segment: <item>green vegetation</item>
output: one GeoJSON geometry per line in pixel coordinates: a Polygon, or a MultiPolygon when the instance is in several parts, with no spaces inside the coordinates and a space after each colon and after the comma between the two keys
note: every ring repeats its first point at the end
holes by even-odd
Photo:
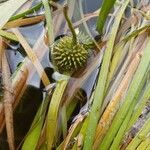
{"type": "MultiPolygon", "coordinates": [[[[45,150],[49,150],[54,149],[59,150],[76,149],[91,150],[148,150],[150,146],[150,79],[149,75],[150,71],[150,36],[149,32],[150,24],[149,20],[150,16],[150,3],[143,0],[139,1],[127,0],[103,0],[101,5],[98,9],[91,12],[85,10],[84,2],[88,4],[88,1],[66,0],[60,3],[58,1],[42,0],[38,2],[31,0],[9,0],[0,3],[0,107],[0,140],[0,149],[45,150]],[[27,55],[20,55],[23,53],[27,55]],[[95,38],[95,34],[98,34],[95,38]]],[[[92,1],[93,5],[96,2],[92,1]]]]}

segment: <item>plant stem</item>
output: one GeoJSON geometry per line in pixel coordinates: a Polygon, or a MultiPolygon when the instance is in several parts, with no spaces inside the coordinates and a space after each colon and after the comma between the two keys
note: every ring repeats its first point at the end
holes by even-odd
{"type": "Polygon", "coordinates": [[[54,37],[53,28],[53,24],[51,11],[48,0],[42,0],[43,6],[44,4],[45,13],[46,21],[48,30],[48,34],[49,44],[50,46],[54,41],[54,37]]]}
{"type": "Polygon", "coordinates": [[[70,19],[69,18],[67,14],[67,12],[68,8],[66,7],[64,7],[63,12],[66,20],[68,24],[68,26],[71,32],[73,37],[72,40],[74,45],[78,44],[77,43],[77,37],[73,26],[70,19]]]}
{"type": "Polygon", "coordinates": [[[6,55],[4,50],[2,50],[2,76],[4,87],[4,98],[3,96],[4,102],[5,119],[6,123],[6,129],[8,141],[9,147],[11,150],[15,150],[15,144],[14,135],[13,118],[13,111],[12,104],[14,100],[12,85],[12,82],[10,77],[11,75],[9,65],[7,60],[6,55]]]}
{"type": "Polygon", "coordinates": [[[146,80],[146,78],[147,72],[145,76],[142,81],[142,82],[139,87],[140,87],[138,90],[138,91],[135,96],[132,103],[129,107],[128,113],[127,114],[117,134],[116,137],[115,137],[110,149],[110,150],[114,150],[118,149],[122,139],[125,133],[127,126],[129,122],[134,109],[136,104],[137,104],[137,101],[143,87],[146,80]]]}
{"type": "Polygon", "coordinates": [[[137,53],[129,66],[127,71],[119,86],[107,107],[102,116],[100,119],[99,123],[97,127],[95,138],[94,146],[97,147],[106,133],[108,129],[109,125],[110,126],[113,119],[115,115],[119,108],[119,105],[121,102],[131,81],[138,66],[140,61],[139,53],[137,53]]]}
{"type": "Polygon", "coordinates": [[[36,149],[37,144],[40,136],[44,121],[47,108],[50,98],[49,95],[47,95],[44,101],[44,105],[43,103],[39,108],[34,119],[30,129],[26,136],[25,140],[22,147],[22,150],[28,150],[29,146],[31,150],[32,148],[33,150],[36,149]],[[43,107],[41,106],[43,105],[43,107]]]}
{"type": "Polygon", "coordinates": [[[131,83],[125,98],[124,102],[117,113],[111,125],[111,126],[102,142],[99,148],[102,149],[108,149],[110,146],[120,127],[126,116],[128,112],[130,107],[129,106],[136,100],[135,97],[139,91],[140,86],[143,79],[148,68],[150,61],[150,53],[149,49],[150,45],[150,38],[148,38],[146,47],[145,47],[143,56],[142,57],[141,61],[137,70],[131,83]]]}
{"type": "Polygon", "coordinates": [[[98,79],[97,87],[96,88],[93,103],[90,114],[89,115],[89,119],[86,136],[85,137],[84,148],[82,149],[87,150],[91,150],[94,139],[97,123],[100,115],[100,111],[103,100],[104,99],[105,87],[107,79],[107,75],[108,75],[111,58],[114,44],[116,35],[117,33],[120,22],[125,9],[127,6],[129,2],[129,0],[127,0],[121,8],[114,22],[110,36],[106,46],[105,53],[103,57],[103,60],[100,73],[98,79]]]}
{"type": "Polygon", "coordinates": [[[146,148],[150,146],[150,137],[148,137],[142,142],[141,143],[137,148],[137,150],[146,150],[146,148]]]}
{"type": "Polygon", "coordinates": [[[135,109],[130,120],[127,130],[128,131],[132,126],[138,118],[142,112],[143,108],[147,105],[146,104],[150,97],[150,83],[149,83],[146,88],[142,97],[140,101],[135,108],[135,109]]]}
{"type": "Polygon", "coordinates": [[[2,30],[0,30],[0,36],[1,36],[9,40],[16,41],[14,42],[19,42],[17,37],[12,33],[2,30]]]}
{"type": "Polygon", "coordinates": [[[55,137],[57,129],[58,120],[58,116],[59,108],[61,103],[62,97],[68,82],[69,78],[68,79],[64,79],[58,82],[55,90],[52,97],[50,105],[48,110],[46,130],[47,145],[47,149],[51,149],[53,145],[54,139],[57,137],[55,137]]]}
{"type": "Polygon", "coordinates": [[[126,150],[132,150],[136,149],[139,144],[146,139],[150,130],[150,118],[149,118],[138,133],[130,143],[127,147],[126,150]]]}
{"type": "Polygon", "coordinates": [[[42,5],[41,1],[40,3],[36,5],[28,10],[24,12],[11,17],[9,20],[10,21],[11,21],[21,18],[25,17],[26,15],[30,14],[39,9],[42,5]]]}
{"type": "Polygon", "coordinates": [[[103,28],[105,24],[107,17],[111,9],[114,5],[116,0],[110,0],[112,1],[108,0],[103,0],[102,7],[101,6],[101,11],[99,12],[99,16],[97,20],[97,27],[96,28],[100,35],[101,33],[102,35],[103,28]]]}

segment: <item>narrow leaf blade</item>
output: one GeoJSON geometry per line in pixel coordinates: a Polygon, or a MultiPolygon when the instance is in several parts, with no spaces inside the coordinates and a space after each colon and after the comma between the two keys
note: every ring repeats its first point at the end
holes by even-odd
{"type": "Polygon", "coordinates": [[[0,13],[0,29],[2,29],[2,28],[7,22],[10,18],[23,4],[29,0],[19,0],[21,1],[15,0],[10,0],[4,3],[4,4],[0,6],[0,11],[3,13],[0,13]]]}
{"type": "Polygon", "coordinates": [[[97,27],[96,27],[98,32],[101,34],[102,34],[103,28],[108,15],[110,11],[114,5],[114,4],[116,0],[110,0],[112,1],[108,0],[103,0],[103,1],[100,13],[99,12],[99,16],[97,22],[97,27]]]}

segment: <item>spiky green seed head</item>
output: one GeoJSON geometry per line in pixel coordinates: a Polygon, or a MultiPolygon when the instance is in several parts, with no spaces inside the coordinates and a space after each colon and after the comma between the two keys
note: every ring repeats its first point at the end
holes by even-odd
{"type": "Polygon", "coordinates": [[[53,46],[52,53],[52,58],[54,65],[60,73],[71,73],[84,66],[86,63],[88,57],[88,53],[87,49],[85,49],[83,44],[81,44],[78,42],[74,45],[72,41],[72,37],[66,36],[62,38],[53,46]]]}

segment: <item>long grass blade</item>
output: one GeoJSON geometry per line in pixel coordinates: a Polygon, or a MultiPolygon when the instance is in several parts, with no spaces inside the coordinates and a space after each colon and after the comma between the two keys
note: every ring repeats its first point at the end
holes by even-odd
{"type": "Polygon", "coordinates": [[[31,48],[27,42],[19,31],[18,29],[13,29],[13,31],[24,48],[29,58],[32,62],[37,70],[38,73],[41,78],[44,85],[46,86],[50,84],[50,82],[40,62],[39,61],[38,57],[37,56],[31,48]]]}
{"type": "Polygon", "coordinates": [[[142,111],[146,105],[146,104],[148,101],[150,97],[150,84],[148,84],[140,101],[135,108],[135,109],[129,122],[129,124],[127,130],[127,131],[131,128],[132,124],[133,126],[134,124],[142,112],[142,111]]]}
{"type": "Polygon", "coordinates": [[[105,53],[104,55],[102,64],[100,74],[98,78],[98,81],[95,92],[93,103],[90,114],[89,115],[89,120],[86,137],[85,138],[84,146],[84,150],[90,150],[92,147],[93,142],[97,124],[99,117],[100,111],[104,96],[105,91],[105,87],[107,79],[107,74],[108,76],[110,62],[113,49],[115,39],[120,22],[123,14],[129,2],[129,0],[127,0],[121,8],[119,12],[113,25],[112,30],[110,34],[109,40],[106,46],[105,53]]]}
{"type": "Polygon", "coordinates": [[[51,149],[53,146],[54,139],[57,137],[55,137],[58,124],[58,114],[61,102],[62,97],[65,89],[68,82],[68,79],[64,79],[66,80],[59,81],[53,94],[50,105],[48,111],[47,117],[46,130],[47,149],[51,149]]]}
{"type": "Polygon", "coordinates": [[[17,42],[18,42],[18,40],[16,36],[12,33],[2,30],[0,30],[0,36],[1,36],[9,40],[11,40],[17,42]]]}
{"type": "Polygon", "coordinates": [[[52,16],[51,11],[48,0],[42,0],[43,6],[44,4],[45,14],[46,20],[47,24],[46,24],[48,29],[48,33],[49,45],[51,45],[54,41],[53,25],[52,18],[52,16]]]}
{"type": "Polygon", "coordinates": [[[30,25],[38,23],[44,21],[45,17],[44,15],[41,15],[33,17],[22,19],[18,19],[11,21],[7,22],[3,28],[3,29],[7,29],[14,28],[22,26],[30,25]]]}
{"type": "Polygon", "coordinates": [[[46,111],[46,109],[48,105],[48,103],[50,99],[49,95],[47,95],[44,101],[44,104],[42,104],[37,113],[31,126],[31,128],[28,133],[23,144],[22,149],[23,150],[33,149],[32,150],[36,149],[37,144],[40,136],[41,132],[45,117],[46,111]]]}
{"type": "Polygon", "coordinates": [[[41,8],[42,4],[41,1],[40,3],[27,10],[26,11],[15,15],[10,18],[9,21],[12,21],[17,19],[22,18],[31,13],[32,13],[40,8],[41,8]]]}
{"type": "Polygon", "coordinates": [[[141,83],[149,65],[150,61],[150,53],[149,49],[150,45],[150,37],[147,41],[147,44],[144,50],[144,53],[142,57],[141,61],[133,79],[130,86],[123,104],[117,113],[111,125],[111,126],[102,142],[100,145],[100,149],[107,148],[105,149],[109,148],[109,147],[117,133],[129,109],[129,107],[132,103],[139,89],[141,83]],[[120,116],[121,114],[121,118],[120,116]]]}
{"type": "Polygon", "coordinates": [[[139,52],[132,61],[123,79],[114,95],[106,109],[103,114],[101,118],[97,127],[95,143],[94,142],[94,146],[96,146],[100,145],[96,143],[100,143],[101,139],[103,138],[111,123],[111,122],[119,107],[119,105],[124,95],[125,94],[130,82],[131,82],[132,78],[133,77],[136,70],[139,64],[140,61],[139,52]]]}
{"type": "Polygon", "coordinates": [[[99,16],[97,22],[97,31],[101,34],[102,34],[104,25],[105,25],[105,22],[109,13],[110,13],[110,11],[114,5],[116,0],[110,0],[112,1],[108,0],[103,0],[103,1],[100,13],[99,12],[99,16]]]}
{"type": "Polygon", "coordinates": [[[135,150],[141,142],[145,140],[148,136],[148,134],[150,130],[150,117],[145,123],[141,129],[131,142],[127,147],[126,150],[135,150]]]}
{"type": "Polygon", "coordinates": [[[148,137],[142,142],[141,143],[137,148],[137,150],[146,150],[146,148],[150,146],[150,137],[148,137]]]}
{"type": "Polygon", "coordinates": [[[129,109],[127,113],[125,118],[124,119],[123,123],[122,123],[118,132],[116,136],[113,141],[112,145],[111,145],[110,149],[115,150],[113,149],[118,149],[121,143],[121,141],[124,135],[128,124],[134,109],[136,104],[137,104],[138,99],[140,95],[142,89],[144,85],[144,84],[146,81],[147,71],[146,74],[143,79],[136,94],[132,103],[129,107],[129,109]]]}

